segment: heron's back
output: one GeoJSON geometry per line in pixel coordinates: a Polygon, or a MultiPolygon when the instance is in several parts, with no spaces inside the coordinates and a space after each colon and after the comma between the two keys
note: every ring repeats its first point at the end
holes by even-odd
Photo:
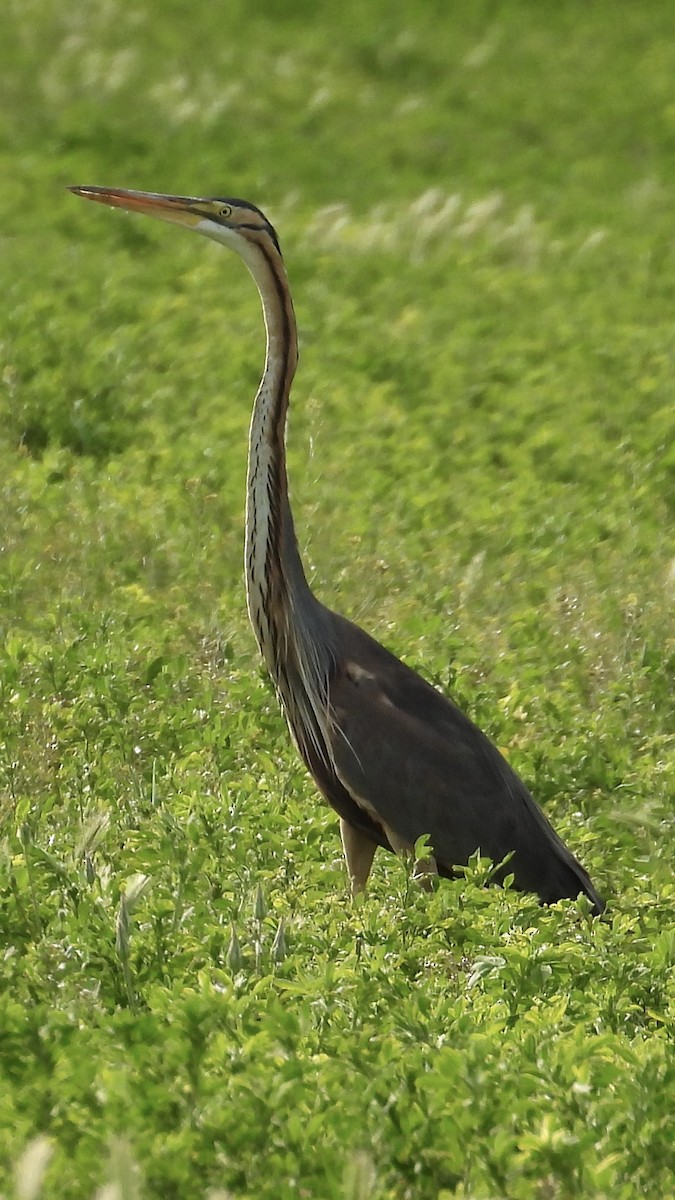
{"type": "MultiPolygon", "coordinates": [[[[459,708],[357,626],[335,614],[338,636],[336,665],[330,680],[330,700],[338,729],[332,743],[336,791],[345,792],[373,825],[394,830],[400,839],[410,844],[428,834],[441,874],[452,874],[452,867],[465,864],[476,850],[498,862],[513,853],[502,874],[514,873],[516,887],[537,893],[545,903],[585,893],[598,913],[604,907],[586,871],[562,842],[521,780],[495,746],[459,708]]],[[[330,788],[319,782],[332,804],[330,788]]]]}

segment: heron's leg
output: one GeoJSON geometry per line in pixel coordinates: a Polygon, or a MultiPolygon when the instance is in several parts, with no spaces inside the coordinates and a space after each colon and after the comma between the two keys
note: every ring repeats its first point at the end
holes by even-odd
{"type": "MultiPolygon", "coordinates": [[[[413,879],[425,890],[429,891],[432,887],[432,877],[438,874],[437,864],[434,855],[428,855],[423,858],[415,860],[413,868],[413,879]]],[[[385,825],[384,830],[390,844],[397,855],[409,857],[414,854],[414,846],[398,836],[391,828],[385,825]]]]}
{"type": "Polygon", "coordinates": [[[352,896],[356,896],[365,890],[376,849],[376,843],[349,824],[345,819],[340,818],[340,829],[345,858],[351,885],[352,896]]]}
{"type": "Polygon", "coordinates": [[[436,860],[432,854],[424,858],[417,859],[414,864],[413,871],[413,879],[426,891],[431,891],[433,886],[432,881],[433,876],[438,876],[438,870],[436,860]]]}

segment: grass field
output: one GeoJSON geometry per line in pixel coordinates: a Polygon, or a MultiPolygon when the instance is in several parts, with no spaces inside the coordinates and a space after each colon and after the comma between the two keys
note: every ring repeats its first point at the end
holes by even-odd
{"type": "Polygon", "coordinates": [[[675,940],[673,712],[675,237],[675,19],[663,3],[385,2],[191,5],[6,0],[0,44],[0,352],[0,636],[0,1196],[20,1200],[226,1200],[303,1200],[660,1200],[675,1193],[675,940]],[[592,921],[582,901],[541,909],[533,897],[483,886],[487,863],[423,897],[399,860],[378,856],[366,901],[349,902],[336,825],[297,759],[247,625],[241,568],[247,423],[264,351],[259,302],[243,266],[220,248],[164,226],[83,204],[64,189],[73,183],[243,196],[264,207],[280,232],[296,301],[302,350],[290,424],[289,465],[298,532],[314,589],[450,693],[505,751],[609,902],[606,917],[592,921]]]}

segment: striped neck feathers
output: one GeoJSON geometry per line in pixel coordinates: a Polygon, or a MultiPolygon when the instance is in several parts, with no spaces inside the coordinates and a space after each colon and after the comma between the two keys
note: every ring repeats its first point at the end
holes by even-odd
{"type": "Polygon", "coordinates": [[[299,552],[288,494],[285,443],[285,430],[290,390],[297,363],[297,328],[282,255],[266,241],[264,247],[255,243],[244,257],[261,294],[267,341],[265,368],[255,401],[250,425],[247,494],[245,567],[249,615],[260,649],[279,693],[292,731],[305,758],[317,752],[325,762],[329,756],[331,718],[328,697],[329,674],[334,660],[333,631],[329,612],[315,599],[307,583],[299,552]]]}
{"type": "Polygon", "coordinates": [[[260,292],[267,338],[265,367],[254,405],[250,427],[247,492],[245,567],[249,613],[255,633],[270,671],[275,674],[275,645],[282,630],[274,629],[294,592],[307,587],[297,548],[288,494],[285,445],[285,430],[290,390],[297,362],[297,336],[295,319],[283,261],[268,240],[247,245],[246,261],[260,292]]]}

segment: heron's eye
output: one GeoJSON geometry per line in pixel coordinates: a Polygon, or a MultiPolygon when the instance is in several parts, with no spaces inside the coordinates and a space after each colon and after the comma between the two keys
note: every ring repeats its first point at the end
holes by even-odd
{"type": "Polygon", "coordinates": [[[219,217],[223,219],[227,219],[231,217],[232,213],[232,208],[228,205],[224,205],[219,208],[218,213],[219,217]]]}

